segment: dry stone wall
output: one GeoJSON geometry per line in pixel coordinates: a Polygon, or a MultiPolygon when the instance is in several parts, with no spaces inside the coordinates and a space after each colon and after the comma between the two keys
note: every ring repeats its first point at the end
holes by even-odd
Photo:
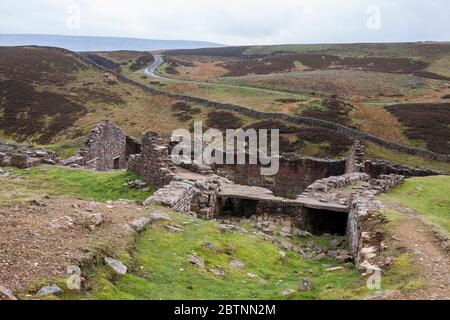
{"type": "Polygon", "coordinates": [[[278,173],[273,176],[261,176],[261,165],[218,165],[214,167],[216,173],[229,179],[237,184],[261,187],[271,190],[275,195],[287,197],[293,197],[301,193],[316,180],[331,176],[341,175],[345,173],[345,159],[332,160],[298,156],[293,154],[284,154],[280,159],[280,167],[278,173]]]}
{"type": "Polygon", "coordinates": [[[366,189],[352,195],[349,214],[347,230],[347,235],[350,251],[355,260],[357,267],[362,270],[373,271],[381,270],[384,265],[383,257],[378,254],[381,250],[381,240],[378,235],[372,232],[373,229],[372,224],[377,223],[373,216],[375,212],[382,208],[382,204],[375,197],[380,194],[386,192],[392,188],[398,186],[404,182],[405,177],[396,175],[385,175],[370,181],[371,185],[369,189],[366,189]]]}

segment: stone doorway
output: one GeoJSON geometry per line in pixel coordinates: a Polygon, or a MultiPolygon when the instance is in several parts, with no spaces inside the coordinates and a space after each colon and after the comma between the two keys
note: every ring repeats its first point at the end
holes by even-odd
{"type": "Polygon", "coordinates": [[[311,233],[318,236],[325,234],[330,234],[334,235],[345,236],[347,231],[348,217],[348,213],[344,212],[338,212],[320,209],[316,209],[304,208],[304,228],[311,233]]]}
{"type": "Polygon", "coordinates": [[[119,170],[120,168],[120,157],[116,157],[118,158],[114,158],[113,163],[113,169],[115,170],[119,170]]]}

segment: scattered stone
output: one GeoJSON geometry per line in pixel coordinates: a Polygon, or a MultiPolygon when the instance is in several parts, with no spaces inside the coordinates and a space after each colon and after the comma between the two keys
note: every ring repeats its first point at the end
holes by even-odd
{"type": "Polygon", "coordinates": [[[301,279],[300,282],[299,287],[299,291],[302,292],[309,292],[313,290],[313,284],[311,280],[309,279],[301,279]]]}
{"type": "Polygon", "coordinates": [[[195,265],[201,269],[205,269],[205,263],[204,259],[203,259],[199,257],[194,256],[190,256],[189,255],[188,260],[190,263],[195,265]]]}
{"type": "Polygon", "coordinates": [[[247,233],[249,232],[245,229],[241,227],[234,225],[224,224],[220,224],[219,226],[221,230],[221,231],[226,232],[236,232],[243,233],[247,233]]]}
{"type": "Polygon", "coordinates": [[[12,291],[2,286],[0,286],[0,297],[2,297],[2,296],[6,299],[12,301],[19,300],[14,296],[12,291]]]}
{"type": "Polygon", "coordinates": [[[313,274],[313,270],[311,269],[305,269],[304,272],[306,274],[311,274],[309,275],[313,274]]]}
{"type": "Polygon", "coordinates": [[[338,255],[336,258],[336,260],[338,260],[342,262],[349,262],[353,261],[353,257],[347,254],[341,254],[343,255],[338,255]]]}
{"type": "Polygon", "coordinates": [[[252,279],[253,279],[257,278],[257,275],[253,273],[249,273],[251,272],[247,273],[247,276],[252,279]]]}
{"type": "Polygon", "coordinates": [[[286,252],[282,251],[279,251],[279,253],[282,259],[285,259],[286,257],[286,252]]]}
{"type": "Polygon", "coordinates": [[[209,243],[203,243],[202,246],[206,248],[212,252],[216,253],[218,251],[214,248],[213,244],[209,243]]]}
{"type": "Polygon", "coordinates": [[[279,294],[285,296],[289,296],[295,293],[296,291],[292,289],[289,289],[279,292],[279,294]]]}
{"type": "Polygon", "coordinates": [[[300,237],[310,237],[313,235],[310,232],[302,230],[297,229],[296,231],[296,235],[300,237]]]}
{"type": "Polygon", "coordinates": [[[72,291],[80,291],[81,289],[81,269],[77,266],[70,266],[68,267],[67,268],[67,275],[68,273],[69,277],[67,280],[67,288],[72,291]]]}
{"type": "Polygon", "coordinates": [[[150,215],[150,217],[151,221],[155,222],[162,221],[171,221],[171,220],[170,216],[164,213],[156,212],[152,212],[150,215]]]}
{"type": "Polygon", "coordinates": [[[345,268],[341,267],[331,267],[333,268],[328,268],[324,270],[328,272],[333,272],[342,270],[345,268]]]}
{"type": "Polygon", "coordinates": [[[137,232],[141,232],[145,230],[145,229],[151,221],[150,218],[141,218],[136,220],[131,223],[132,228],[137,232]]]}
{"type": "Polygon", "coordinates": [[[170,232],[173,233],[183,232],[184,230],[180,228],[175,227],[168,225],[163,226],[170,232]]]}
{"type": "Polygon", "coordinates": [[[89,215],[89,217],[90,223],[96,227],[97,227],[104,223],[105,219],[103,214],[99,213],[95,214],[93,214],[89,215]]]}
{"type": "Polygon", "coordinates": [[[283,232],[284,231],[280,231],[279,234],[281,237],[286,238],[291,238],[292,236],[292,234],[283,232]]]}
{"type": "Polygon", "coordinates": [[[127,266],[126,266],[121,262],[117,260],[107,257],[105,257],[105,263],[117,274],[122,276],[126,274],[128,270],[127,266]]]}
{"type": "Polygon", "coordinates": [[[222,277],[226,275],[226,274],[223,270],[217,269],[209,269],[208,271],[211,273],[216,276],[220,276],[222,277]]]}
{"type": "Polygon", "coordinates": [[[330,242],[333,247],[339,247],[343,242],[343,240],[341,239],[335,239],[330,242]]]}
{"type": "Polygon", "coordinates": [[[245,268],[245,264],[243,262],[236,260],[231,260],[229,264],[230,267],[234,269],[243,269],[245,268]]]}
{"type": "Polygon", "coordinates": [[[52,285],[43,287],[37,292],[36,297],[41,297],[49,295],[54,295],[61,294],[64,292],[58,285],[54,284],[52,285]]]}

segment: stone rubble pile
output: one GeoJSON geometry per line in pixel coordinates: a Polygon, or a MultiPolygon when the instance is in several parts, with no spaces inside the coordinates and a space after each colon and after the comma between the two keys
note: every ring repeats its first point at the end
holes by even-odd
{"type": "Polygon", "coordinates": [[[33,146],[14,143],[0,142],[0,167],[12,166],[23,169],[28,168],[42,164],[48,164],[53,165],[57,164],[59,160],[56,155],[56,153],[42,148],[37,148],[33,146]]]}

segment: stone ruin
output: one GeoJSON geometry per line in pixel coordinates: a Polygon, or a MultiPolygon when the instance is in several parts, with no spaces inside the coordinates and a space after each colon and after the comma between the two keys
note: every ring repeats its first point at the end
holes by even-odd
{"type": "Polygon", "coordinates": [[[53,165],[59,163],[56,153],[42,148],[37,148],[31,145],[27,145],[15,143],[0,142],[0,167],[12,166],[23,169],[42,164],[48,164],[53,165]]]}
{"type": "Polygon", "coordinates": [[[131,155],[140,153],[141,144],[138,140],[130,136],[126,135],[122,129],[110,121],[103,121],[97,125],[90,131],[87,142],[77,155],[62,161],[63,166],[80,167],[100,171],[107,171],[112,170],[125,169],[131,155]]]}
{"type": "MultiPolygon", "coordinates": [[[[349,251],[358,268],[369,270],[377,270],[385,265],[382,257],[377,254],[380,245],[375,234],[371,234],[373,220],[370,215],[381,207],[375,196],[403,183],[405,177],[436,175],[442,174],[436,171],[406,167],[382,161],[370,161],[365,159],[364,147],[359,140],[355,142],[346,158],[333,160],[304,157],[292,154],[281,154],[279,173],[272,177],[260,177],[260,165],[222,165],[210,167],[189,161],[179,166],[174,165],[170,156],[173,144],[166,142],[155,133],[146,133],[140,141],[125,134],[123,130],[110,121],[103,121],[91,130],[87,143],[76,156],[61,162],[62,165],[105,171],[125,168],[159,189],[145,201],[144,205],[156,204],[168,207],[180,213],[207,219],[219,219],[229,217],[252,219],[263,226],[260,236],[277,241],[271,234],[270,219],[279,220],[290,227],[285,229],[284,236],[291,237],[295,226],[296,232],[320,235],[324,233],[344,235],[348,238],[349,251]]],[[[0,144],[0,165],[7,164],[23,167],[40,163],[58,163],[55,153],[39,149],[25,148],[18,153],[19,146],[0,144]]]]}

